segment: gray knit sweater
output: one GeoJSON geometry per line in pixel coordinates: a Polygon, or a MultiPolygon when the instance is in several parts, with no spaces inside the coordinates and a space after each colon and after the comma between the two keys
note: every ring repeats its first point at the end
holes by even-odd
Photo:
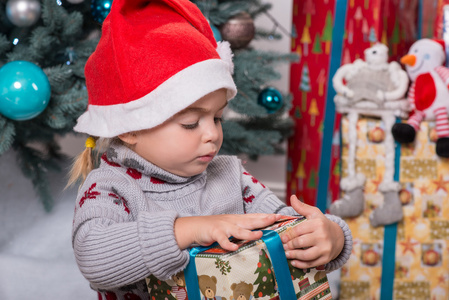
{"type": "MultiPolygon", "coordinates": [[[[180,250],[174,236],[174,220],[179,217],[224,214],[265,213],[277,213],[287,215],[298,215],[295,211],[283,203],[267,188],[248,173],[237,158],[230,156],[217,156],[203,173],[193,177],[181,177],[167,172],[143,159],[125,146],[113,144],[102,157],[100,166],[89,174],[79,191],[76,202],[72,236],[74,252],[80,271],[91,284],[92,288],[100,292],[103,298],[114,293],[117,299],[148,299],[144,278],[152,274],[162,280],[166,280],[186,267],[189,259],[188,250],[180,250]]],[[[341,267],[349,258],[352,247],[352,236],[347,224],[337,216],[325,215],[331,220],[339,224],[345,234],[345,246],[339,257],[326,265],[326,270],[330,271],[341,267]]]]}

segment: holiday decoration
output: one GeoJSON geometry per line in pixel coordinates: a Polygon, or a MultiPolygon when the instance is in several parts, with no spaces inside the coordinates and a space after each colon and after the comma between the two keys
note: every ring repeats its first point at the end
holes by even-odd
{"type": "MultiPolygon", "coordinates": [[[[366,178],[363,194],[365,201],[365,208],[359,216],[347,220],[355,241],[350,259],[342,269],[340,299],[433,299],[444,300],[449,299],[449,287],[446,280],[449,276],[448,248],[449,244],[449,211],[447,205],[449,197],[449,162],[435,155],[435,143],[430,140],[429,132],[436,126],[435,122],[422,121],[415,143],[401,146],[398,157],[400,161],[396,166],[400,185],[399,197],[402,204],[403,219],[398,223],[382,227],[370,227],[370,217],[375,210],[382,206],[384,195],[380,188],[387,170],[388,148],[385,143],[372,143],[366,134],[376,127],[386,128],[379,118],[362,116],[358,119],[356,132],[357,138],[356,167],[366,178]],[[389,231],[394,226],[398,227],[394,234],[389,236],[389,231]],[[392,285],[388,287],[385,277],[390,278],[392,285]]],[[[348,172],[349,159],[350,127],[349,116],[342,116],[342,172],[344,177],[348,172]]]]}
{"type": "Polygon", "coordinates": [[[286,217],[275,224],[264,229],[264,237],[256,241],[244,241],[233,239],[239,246],[238,250],[231,252],[225,250],[215,244],[211,247],[199,247],[191,250],[189,266],[182,272],[174,276],[171,280],[161,281],[153,276],[147,278],[147,284],[151,299],[173,299],[171,295],[180,295],[181,299],[185,299],[187,289],[188,299],[252,299],[256,298],[261,300],[278,299],[282,300],[305,299],[331,299],[330,289],[325,272],[314,268],[304,270],[295,268],[286,259],[279,238],[284,232],[306,220],[305,218],[286,217]],[[279,251],[274,248],[279,245],[279,251]]]}
{"type": "Polygon", "coordinates": [[[363,264],[371,266],[374,266],[378,264],[380,260],[380,254],[374,250],[371,247],[367,250],[362,251],[362,255],[361,259],[363,264]]]}
{"type": "MultiPolygon", "coordinates": [[[[408,102],[404,98],[409,83],[407,74],[403,71],[398,63],[394,62],[388,63],[388,47],[382,44],[376,44],[364,51],[365,61],[358,59],[351,64],[347,64],[339,68],[333,78],[333,85],[337,93],[334,99],[337,111],[348,115],[350,129],[349,138],[348,176],[341,179],[341,188],[345,193],[344,197],[334,202],[329,208],[330,213],[344,217],[355,217],[362,213],[364,206],[363,190],[365,186],[365,176],[356,170],[357,136],[356,131],[357,121],[360,114],[373,116],[381,118],[385,127],[385,137],[384,144],[389,154],[385,163],[385,172],[382,183],[378,186],[384,197],[384,205],[375,210],[371,218],[371,224],[375,226],[391,224],[399,221],[402,217],[402,207],[399,196],[400,185],[393,180],[395,163],[394,148],[394,142],[391,131],[396,119],[395,113],[399,116],[407,116],[408,110],[408,102]]],[[[372,131],[380,129],[376,127],[372,131]]]]}
{"type": "Polygon", "coordinates": [[[258,104],[262,106],[266,109],[268,113],[273,113],[277,111],[281,108],[283,104],[283,100],[282,95],[278,90],[272,87],[267,87],[261,91],[258,97],[258,104]]]}
{"type": "Polygon", "coordinates": [[[371,142],[376,143],[380,143],[384,141],[385,139],[385,131],[380,127],[374,127],[368,134],[368,138],[371,142]]]}
{"type": "Polygon", "coordinates": [[[292,39],[291,50],[301,56],[300,62],[291,65],[290,90],[293,94],[293,102],[290,113],[295,122],[295,133],[289,141],[288,152],[288,164],[292,167],[287,172],[287,200],[292,193],[301,196],[305,203],[317,206],[324,211],[328,208],[328,204],[340,197],[340,135],[339,131],[341,114],[335,112],[334,97],[336,93],[332,86],[332,79],[339,67],[362,58],[364,50],[379,42],[389,47],[389,61],[396,61],[407,52],[415,37],[404,33],[416,30],[417,1],[410,2],[381,0],[377,1],[329,1],[293,0],[292,28],[296,34],[292,39]]]}
{"type": "Polygon", "coordinates": [[[432,249],[431,249],[424,251],[422,258],[423,263],[428,266],[433,266],[437,265],[440,261],[441,260],[440,253],[432,249]]]}
{"type": "Polygon", "coordinates": [[[36,195],[27,195],[30,201],[41,200],[44,210],[51,211],[53,204],[53,197],[48,180],[48,174],[53,171],[61,171],[61,164],[65,164],[58,141],[67,134],[72,132],[75,121],[86,108],[87,100],[84,78],[84,63],[97,45],[98,38],[87,39],[89,33],[100,29],[89,12],[89,1],[79,5],[72,5],[66,1],[40,0],[36,1],[42,11],[41,17],[32,25],[21,27],[11,22],[6,14],[7,10],[7,3],[27,7],[26,1],[0,1],[0,50],[0,66],[2,66],[0,78],[0,156],[9,151],[14,152],[18,166],[25,176],[33,185],[36,195]],[[64,60],[59,56],[67,51],[64,60]]]}
{"type": "Polygon", "coordinates": [[[419,129],[420,123],[424,120],[431,121],[436,120],[436,129],[438,137],[436,143],[436,155],[443,157],[449,157],[449,122],[448,118],[449,98],[449,69],[443,66],[446,59],[444,43],[442,40],[421,39],[414,43],[411,47],[408,54],[401,59],[401,62],[406,65],[406,69],[412,83],[408,96],[410,102],[414,108],[413,115],[408,119],[407,123],[397,123],[393,128],[393,135],[396,141],[403,143],[412,143],[415,139],[416,133],[419,129]]]}
{"type": "Polygon", "coordinates": [[[41,13],[41,3],[37,0],[8,0],[6,7],[6,14],[11,23],[19,27],[27,27],[35,24],[39,20],[41,13]]]}
{"type": "Polygon", "coordinates": [[[254,22],[252,18],[249,14],[245,12],[241,12],[235,16],[231,17],[225,24],[221,25],[220,30],[222,38],[230,43],[233,49],[240,49],[246,47],[251,41],[255,35],[255,29],[254,22]]]}
{"type": "Polygon", "coordinates": [[[48,105],[51,93],[49,80],[43,71],[33,63],[25,61],[15,61],[5,64],[0,70],[0,114],[11,119],[21,121],[33,118],[40,114],[48,105]]]}
{"type": "Polygon", "coordinates": [[[110,11],[112,3],[112,0],[91,0],[91,13],[95,21],[99,23],[103,23],[104,19],[106,18],[110,11]]]}

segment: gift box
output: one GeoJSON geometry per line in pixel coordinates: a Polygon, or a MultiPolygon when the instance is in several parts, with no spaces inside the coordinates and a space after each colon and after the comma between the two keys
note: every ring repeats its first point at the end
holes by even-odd
{"type": "MultiPolygon", "coordinates": [[[[378,207],[382,205],[384,198],[379,188],[385,173],[385,144],[380,133],[386,129],[382,121],[376,118],[361,117],[357,123],[357,136],[356,169],[367,177],[364,189],[365,205],[363,213],[357,217],[345,219],[352,232],[354,244],[350,258],[341,271],[341,282],[340,299],[426,299],[445,300],[449,299],[449,257],[449,161],[438,157],[435,153],[435,141],[437,137],[434,122],[422,122],[414,144],[401,145],[396,167],[399,173],[400,190],[399,195],[404,216],[399,223],[376,227],[371,226],[369,216],[378,207]]],[[[342,177],[346,176],[348,160],[348,120],[345,116],[342,120],[342,177]]]]}
{"type": "Polygon", "coordinates": [[[301,299],[332,299],[329,285],[325,271],[314,268],[304,270],[294,268],[286,258],[280,237],[284,233],[306,220],[305,218],[299,218],[285,217],[273,225],[263,229],[263,237],[256,241],[232,240],[239,245],[239,249],[232,252],[224,250],[217,244],[207,247],[195,247],[190,252],[190,261],[188,267],[182,272],[174,276],[171,280],[161,281],[153,276],[146,278],[150,299],[188,299],[192,300],[209,299],[232,299],[241,300],[259,299],[263,300],[274,299],[284,300],[301,299]]]}
{"type": "Polygon", "coordinates": [[[391,60],[397,61],[402,55],[406,54],[410,46],[416,39],[417,1],[393,1],[385,0],[371,1],[361,0],[341,1],[331,0],[327,1],[293,0],[292,35],[291,50],[298,53],[302,59],[297,63],[291,63],[290,90],[293,96],[292,108],[290,113],[295,122],[295,131],[288,144],[287,185],[287,200],[292,193],[300,196],[306,204],[315,205],[324,212],[329,203],[339,198],[340,166],[340,140],[339,135],[340,115],[336,114],[333,102],[334,94],[331,81],[337,69],[342,65],[364,57],[363,51],[379,41],[389,47],[391,60]]]}

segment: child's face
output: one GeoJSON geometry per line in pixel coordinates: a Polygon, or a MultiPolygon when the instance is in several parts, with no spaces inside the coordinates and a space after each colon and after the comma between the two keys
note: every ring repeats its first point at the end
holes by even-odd
{"type": "Polygon", "coordinates": [[[224,108],[227,103],[225,89],[221,89],[207,95],[200,99],[159,126],[146,130],[121,135],[120,138],[127,143],[132,145],[134,151],[142,157],[150,162],[167,171],[180,176],[189,177],[199,174],[204,171],[221,147],[223,139],[221,120],[224,108]]]}

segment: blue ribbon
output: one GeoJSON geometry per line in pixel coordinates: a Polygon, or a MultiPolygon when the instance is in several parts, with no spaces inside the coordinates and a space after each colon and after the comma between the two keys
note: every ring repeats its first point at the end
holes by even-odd
{"type": "Polygon", "coordinates": [[[341,62],[343,47],[343,40],[345,29],[345,24],[347,4],[347,0],[336,0],[334,18],[334,25],[332,35],[332,46],[330,58],[330,63],[327,92],[325,100],[326,102],[325,108],[324,123],[320,161],[316,205],[323,213],[326,211],[329,186],[330,172],[331,174],[330,166],[332,154],[332,145],[335,115],[335,106],[334,102],[335,90],[331,87],[333,77],[340,66],[341,62]]]}
{"type": "Polygon", "coordinates": [[[262,230],[263,234],[262,239],[266,245],[268,252],[269,252],[278,288],[279,295],[281,300],[297,299],[288,265],[287,260],[281,239],[277,232],[272,230],[262,230]]]}
{"type": "MultiPolygon", "coordinates": [[[[278,233],[273,230],[262,230],[263,234],[262,239],[266,245],[268,252],[270,256],[278,288],[280,299],[285,300],[297,299],[287,261],[281,240],[278,233]]],[[[207,247],[196,247],[191,249],[189,253],[190,255],[190,260],[184,272],[186,281],[188,300],[200,300],[201,298],[198,280],[198,276],[195,263],[195,258],[197,254],[207,250],[217,245],[217,242],[212,245],[207,247]]]]}
{"type": "Polygon", "coordinates": [[[198,280],[198,276],[195,263],[195,258],[197,254],[207,250],[219,244],[215,243],[207,247],[201,247],[203,246],[192,248],[189,253],[190,257],[189,262],[184,272],[186,284],[188,299],[195,300],[200,300],[201,298],[198,280]]]}
{"type": "MultiPolygon", "coordinates": [[[[393,299],[394,274],[395,272],[396,237],[397,235],[397,223],[392,224],[384,226],[384,243],[382,261],[381,288],[380,299],[385,300],[393,299]]],[[[398,182],[400,178],[400,161],[401,147],[400,143],[396,142],[395,147],[395,167],[394,180],[398,182]]],[[[400,122],[400,118],[396,118],[396,122],[400,122]]]]}
{"type": "Polygon", "coordinates": [[[416,35],[417,40],[421,39],[422,38],[423,18],[423,0],[419,0],[418,3],[418,20],[417,37],[416,35]]]}

